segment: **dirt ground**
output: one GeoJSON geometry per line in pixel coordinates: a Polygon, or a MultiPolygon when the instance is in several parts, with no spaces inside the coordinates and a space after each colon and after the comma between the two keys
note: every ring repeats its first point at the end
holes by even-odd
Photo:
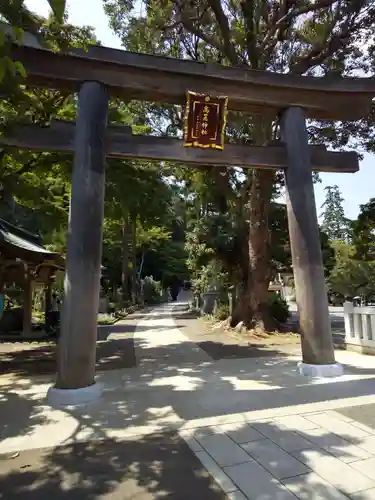
{"type": "MultiPolygon", "coordinates": [[[[41,375],[52,374],[56,373],[56,353],[57,347],[54,341],[47,342],[43,341],[36,341],[32,342],[4,342],[0,343],[0,374],[12,373],[19,376],[41,375]]],[[[130,315],[125,319],[114,325],[98,327],[97,360],[96,368],[99,371],[126,368],[130,368],[136,366],[133,337],[135,329],[140,317],[136,312],[134,315],[130,315]],[[113,336],[108,340],[109,335],[113,336]]]]}
{"type": "MultiPolygon", "coordinates": [[[[176,324],[187,337],[205,351],[212,359],[257,357],[294,354],[300,353],[299,335],[293,334],[251,335],[247,333],[240,333],[233,330],[228,330],[221,326],[190,312],[182,314],[180,312],[175,315],[176,324]]],[[[56,373],[56,345],[54,341],[48,342],[35,342],[6,342],[0,343],[0,375],[11,373],[16,376],[45,375],[56,373]]],[[[97,364],[97,371],[136,367],[136,361],[134,346],[134,332],[141,315],[136,313],[112,326],[102,326],[98,327],[97,364]]]]}
{"type": "Polygon", "coordinates": [[[239,332],[233,329],[227,329],[224,325],[219,322],[215,322],[201,317],[195,312],[188,312],[183,314],[177,312],[174,317],[178,327],[189,339],[194,342],[209,355],[212,359],[256,357],[295,354],[300,354],[300,339],[299,334],[289,333],[256,334],[248,332],[246,333],[239,332]]]}

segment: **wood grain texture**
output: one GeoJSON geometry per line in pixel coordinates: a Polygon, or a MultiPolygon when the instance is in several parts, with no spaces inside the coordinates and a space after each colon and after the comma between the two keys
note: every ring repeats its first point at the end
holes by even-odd
{"type": "MultiPolygon", "coordinates": [[[[258,146],[227,144],[223,151],[184,147],[182,140],[172,138],[136,135],[131,136],[131,128],[126,126],[112,126],[107,128],[106,141],[106,153],[108,157],[149,159],[180,162],[189,165],[239,166],[247,168],[266,168],[278,170],[287,168],[287,159],[285,147],[282,143],[265,146],[258,146]]],[[[19,126],[12,129],[6,136],[0,137],[0,144],[26,149],[44,151],[60,151],[70,153],[74,151],[74,136],[75,122],[52,122],[52,127],[41,128],[36,126],[19,126]]],[[[320,172],[343,172],[352,173],[359,170],[358,155],[354,152],[333,152],[327,151],[325,146],[309,146],[310,159],[312,170],[320,172]]]]}
{"type": "Polygon", "coordinates": [[[28,81],[30,85],[74,91],[78,90],[83,80],[100,82],[107,86],[111,95],[120,97],[128,100],[133,99],[174,104],[185,104],[187,90],[229,96],[228,109],[259,114],[276,114],[289,106],[299,106],[305,108],[306,117],[327,120],[356,120],[368,115],[372,98],[375,94],[375,79],[371,78],[309,77],[258,71],[235,67],[226,67],[218,65],[129,52],[92,45],[87,51],[76,49],[67,54],[59,54],[29,46],[20,46],[15,45],[11,57],[22,62],[28,75],[28,81]]]}
{"type": "Polygon", "coordinates": [[[325,281],[321,246],[308,147],[308,139],[304,113],[301,108],[290,108],[283,113],[280,124],[283,139],[286,145],[288,160],[288,167],[285,172],[286,201],[294,278],[299,316],[303,361],[309,364],[331,364],[335,362],[329,314],[327,291],[325,281]]]}
{"type": "Polygon", "coordinates": [[[72,181],[67,246],[65,281],[64,286],[65,290],[63,306],[57,364],[58,368],[56,386],[61,389],[75,389],[91,386],[94,382],[96,357],[97,323],[101,269],[103,215],[104,217],[105,157],[105,132],[107,124],[108,95],[104,86],[95,82],[85,82],[80,90],[78,102],[77,127],[73,130],[75,152],[72,181]]]}

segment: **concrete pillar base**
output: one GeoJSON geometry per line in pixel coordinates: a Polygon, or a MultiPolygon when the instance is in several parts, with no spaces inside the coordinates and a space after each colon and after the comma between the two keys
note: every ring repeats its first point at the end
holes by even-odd
{"type": "Polygon", "coordinates": [[[70,406],[85,405],[100,399],[103,387],[99,384],[94,383],[93,385],[87,387],[75,389],[61,389],[54,387],[50,387],[47,393],[47,400],[49,404],[53,407],[58,408],[70,406]]]}
{"type": "Polygon", "coordinates": [[[319,365],[307,364],[303,362],[298,362],[298,370],[301,375],[309,377],[327,378],[330,377],[338,377],[344,374],[343,366],[339,363],[330,364],[326,365],[319,365]]]}

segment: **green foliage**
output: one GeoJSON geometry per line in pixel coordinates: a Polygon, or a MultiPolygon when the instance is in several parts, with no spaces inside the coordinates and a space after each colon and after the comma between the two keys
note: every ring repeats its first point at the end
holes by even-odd
{"type": "Polygon", "coordinates": [[[360,206],[360,213],[357,220],[353,222],[352,226],[353,228],[353,241],[356,251],[356,258],[366,260],[375,260],[375,198],[371,198],[369,202],[360,206]]]}
{"type": "Polygon", "coordinates": [[[184,246],[184,242],[176,241],[172,239],[157,241],[147,252],[144,263],[143,270],[144,275],[152,274],[156,279],[162,282],[163,288],[167,288],[171,283],[174,277],[178,277],[180,281],[188,280],[190,277],[190,272],[186,265],[187,255],[184,246]]]}
{"type": "MultiPolygon", "coordinates": [[[[176,277],[186,280],[191,273],[194,286],[203,292],[215,288],[223,290],[235,282],[243,292],[252,293],[251,284],[255,278],[266,285],[274,273],[291,265],[285,207],[273,203],[283,183],[282,175],[270,172],[200,166],[196,169],[184,169],[182,165],[157,162],[109,159],[107,169],[103,259],[113,285],[123,284],[131,274],[133,281],[150,274],[156,278],[150,286],[150,301],[155,299],[159,280],[165,285],[176,277]]],[[[373,54],[372,32],[375,7],[362,1],[292,2],[232,2],[229,9],[212,0],[192,2],[150,0],[142,3],[129,0],[103,0],[113,30],[120,35],[126,48],[138,51],[285,73],[347,75],[369,66],[366,50],[373,54]]],[[[53,50],[66,50],[72,46],[86,46],[96,40],[90,28],[77,28],[63,23],[65,1],[50,0],[53,16],[49,19],[39,18],[26,9],[22,0],[16,0],[0,5],[0,16],[12,24],[14,31],[0,37],[0,81],[8,96],[0,105],[0,118],[3,131],[20,122],[48,125],[54,117],[70,119],[75,117],[76,99],[61,92],[25,89],[14,77],[17,73],[24,77],[23,69],[9,58],[9,50],[12,40],[21,38],[24,30],[33,33],[39,42],[53,50]]],[[[1,157],[0,188],[1,207],[12,220],[27,228],[41,228],[49,247],[64,252],[70,190],[71,156],[52,153],[35,153],[4,150],[1,157]]],[[[125,103],[114,99],[109,110],[109,122],[131,125],[135,133],[152,133],[179,136],[182,130],[182,109],[178,106],[160,106],[156,104],[125,103]]],[[[324,226],[328,233],[321,236],[326,271],[333,271],[332,282],[340,287],[350,260],[337,264],[329,239],[345,237],[341,197],[336,185],[327,194],[324,226]]],[[[278,137],[276,121],[231,112],[228,117],[227,142],[263,144],[278,137]]],[[[334,147],[346,146],[350,137],[354,143],[373,145],[369,119],[353,124],[309,123],[310,142],[323,142],[334,147]]],[[[374,228],[371,207],[359,219],[353,230],[356,256],[371,260],[374,228]]],[[[268,304],[280,322],[283,305],[275,298],[268,304]]]]}
{"type": "Polygon", "coordinates": [[[162,290],[160,282],[154,280],[152,276],[146,276],[143,280],[143,292],[144,300],[146,304],[155,304],[160,303],[161,299],[161,292],[162,290]]]}
{"type": "Polygon", "coordinates": [[[98,325],[111,325],[115,323],[117,319],[115,315],[111,314],[103,313],[99,313],[97,316],[97,321],[98,325]]]}
{"type": "Polygon", "coordinates": [[[284,324],[288,319],[290,314],[289,311],[289,307],[286,301],[278,294],[274,292],[269,292],[268,296],[268,300],[269,312],[272,318],[279,324],[284,324]]]}
{"type": "MultiPolygon", "coordinates": [[[[327,75],[350,75],[359,70],[367,72],[370,68],[368,54],[374,45],[371,33],[375,20],[375,5],[364,1],[284,2],[267,2],[260,0],[224,3],[211,0],[192,2],[150,0],[139,3],[127,0],[104,0],[104,6],[114,32],[119,35],[125,48],[130,50],[235,66],[240,66],[280,73],[327,75]]],[[[271,204],[283,182],[282,175],[256,170],[211,168],[201,165],[199,169],[182,169],[177,164],[174,168],[175,177],[182,185],[194,216],[189,215],[186,249],[188,256],[188,267],[199,282],[201,270],[206,274],[206,268],[212,259],[219,261],[232,282],[238,283],[245,297],[251,296],[253,305],[257,302],[253,289],[267,288],[268,281],[277,270],[290,266],[290,251],[282,210],[274,210],[271,204]],[[250,286],[255,278],[258,287],[250,286]]],[[[311,143],[322,143],[338,148],[349,145],[370,143],[368,123],[366,119],[354,123],[311,122],[308,127],[311,143]]],[[[278,137],[278,128],[272,119],[228,113],[227,142],[263,144],[278,137]]],[[[144,105],[142,115],[157,133],[176,135],[182,132],[182,115],[180,107],[144,105]]],[[[328,239],[322,235],[322,241],[326,270],[330,270],[334,264],[334,257],[328,239]]],[[[266,309],[259,303],[258,312],[266,309]]]]}
{"type": "Polygon", "coordinates": [[[13,61],[10,56],[11,45],[15,42],[22,42],[27,34],[28,38],[33,38],[34,42],[53,50],[65,50],[73,46],[86,47],[88,43],[92,43],[93,39],[93,33],[91,28],[87,27],[76,27],[66,23],[66,16],[65,12],[66,4],[66,0],[47,0],[52,10],[52,15],[47,19],[38,16],[28,9],[25,5],[24,0],[10,0],[1,3],[0,8],[0,84],[3,82],[7,83],[11,82],[13,86],[17,83],[15,78],[18,74],[22,78],[26,78],[26,73],[21,63],[17,61],[13,61]]]}
{"type": "MultiPolygon", "coordinates": [[[[247,232],[246,223],[233,211],[224,214],[216,213],[213,209],[207,213],[201,213],[198,220],[190,209],[186,238],[186,248],[188,255],[188,266],[195,277],[194,282],[201,287],[211,287],[214,280],[211,275],[208,281],[208,272],[220,264],[222,272],[226,272],[226,283],[237,284],[246,279],[246,270],[241,265],[242,260],[246,266],[246,248],[247,232]],[[211,266],[207,265],[213,261],[217,262],[211,266]]],[[[292,264],[287,219],[286,206],[279,203],[272,203],[269,218],[270,244],[270,251],[271,259],[269,271],[272,277],[278,272],[290,269],[292,264]]],[[[326,276],[329,275],[335,263],[334,251],[326,234],[320,231],[321,245],[326,276]]]]}
{"type": "MultiPolygon", "coordinates": [[[[174,240],[177,216],[175,199],[177,190],[172,187],[167,176],[169,169],[156,162],[129,160],[111,160],[108,163],[106,182],[106,191],[103,258],[112,281],[118,282],[123,273],[123,281],[128,279],[124,274],[130,276],[133,272],[135,264],[138,279],[148,274],[155,276],[165,284],[172,275],[186,275],[185,254],[179,243],[174,240]],[[135,232],[131,229],[135,223],[135,232]]],[[[110,111],[110,119],[133,127],[133,131],[146,133],[148,129],[135,120],[130,108],[116,102],[110,111]]]]}
{"type": "Polygon", "coordinates": [[[219,303],[219,304],[215,311],[214,312],[214,317],[220,321],[224,321],[225,320],[230,316],[229,305],[224,303],[219,303]]]}
{"type": "Polygon", "coordinates": [[[343,297],[347,296],[352,297],[359,295],[370,296],[375,294],[375,261],[356,260],[356,247],[341,240],[337,240],[332,243],[336,256],[336,264],[329,278],[329,285],[330,291],[343,297]]]}
{"type": "Polygon", "coordinates": [[[205,265],[201,267],[193,274],[192,285],[194,291],[201,293],[213,291],[219,291],[226,290],[229,285],[228,279],[228,275],[223,268],[222,264],[216,259],[212,259],[205,265]]]}
{"type": "Polygon", "coordinates": [[[322,230],[326,233],[330,240],[339,239],[347,240],[349,236],[349,226],[347,218],[345,216],[343,205],[344,200],[338,186],[334,185],[325,187],[326,196],[325,201],[322,206],[324,210],[322,214],[323,218],[322,226],[322,230]]]}
{"type": "Polygon", "coordinates": [[[32,27],[37,30],[38,24],[37,18],[24,6],[23,0],[11,0],[7,2],[3,2],[0,6],[0,85],[8,75],[13,79],[18,73],[23,79],[26,75],[23,67],[21,63],[17,61],[13,61],[10,56],[10,49],[13,42],[21,42],[24,36],[24,28],[28,28],[32,27]],[[7,21],[11,26],[6,26],[3,21],[7,21]]]}
{"type": "Polygon", "coordinates": [[[332,243],[336,256],[336,263],[329,278],[330,291],[343,297],[347,296],[352,297],[359,295],[370,297],[375,295],[375,197],[367,203],[360,206],[360,213],[357,220],[352,222],[352,243],[350,244],[342,240],[333,241],[332,243]]]}
{"type": "MultiPolygon", "coordinates": [[[[67,226],[70,192],[70,178],[72,166],[72,156],[59,153],[38,153],[7,148],[0,151],[0,207],[2,216],[17,225],[34,232],[40,232],[50,248],[65,252],[65,235],[67,226]]],[[[22,40],[24,30],[35,36],[41,44],[54,50],[63,49],[73,45],[84,46],[88,43],[92,43],[95,39],[91,28],[80,28],[65,24],[61,24],[65,2],[57,1],[52,2],[53,11],[59,19],[53,16],[49,19],[44,19],[35,15],[26,8],[22,0],[15,0],[0,4],[0,18],[6,20],[13,28],[0,23],[0,53],[6,56],[13,40],[22,40]]],[[[76,103],[75,97],[65,93],[51,90],[26,88],[13,78],[14,71],[5,75],[2,88],[6,97],[0,102],[0,132],[6,134],[8,130],[19,124],[29,124],[48,125],[53,118],[75,119],[76,103]]]]}

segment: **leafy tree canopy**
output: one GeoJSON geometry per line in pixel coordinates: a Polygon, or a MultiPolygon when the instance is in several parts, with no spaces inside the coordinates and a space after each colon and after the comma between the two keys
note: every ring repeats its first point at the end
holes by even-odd
{"type": "Polygon", "coordinates": [[[323,219],[321,228],[328,236],[331,240],[338,239],[347,240],[349,235],[349,224],[348,220],[345,216],[343,205],[344,200],[338,186],[334,185],[325,187],[325,201],[321,207],[323,209],[322,215],[323,219]]]}
{"type": "Polygon", "coordinates": [[[329,286],[331,291],[344,297],[348,296],[352,298],[359,295],[363,295],[367,297],[375,295],[375,261],[366,261],[356,259],[356,247],[341,240],[336,240],[331,243],[335,251],[336,259],[336,264],[329,278],[329,286]]]}
{"type": "MultiPolygon", "coordinates": [[[[352,75],[359,71],[371,71],[372,29],[375,19],[375,5],[364,0],[306,0],[302,2],[253,0],[245,2],[236,1],[204,0],[197,2],[174,0],[138,2],[126,0],[102,0],[113,30],[121,37],[124,47],[131,50],[195,60],[283,73],[323,75],[352,75]]],[[[283,177],[266,170],[246,170],[210,169],[202,165],[199,172],[191,170],[180,174],[199,215],[194,233],[201,233],[201,224],[205,225],[205,234],[208,240],[217,221],[216,243],[222,248],[227,234],[230,249],[238,237],[242,237],[241,250],[237,255],[238,279],[241,285],[241,295],[236,313],[239,319],[265,324],[267,319],[267,287],[271,275],[272,249],[270,231],[273,223],[272,202],[283,177]],[[215,219],[215,223],[201,220],[202,216],[215,219]]],[[[244,116],[239,113],[230,113],[228,117],[227,140],[233,142],[248,142],[262,145],[278,137],[277,117],[244,116]]],[[[354,123],[309,122],[310,142],[321,142],[334,147],[353,146],[357,142],[365,143],[369,141],[368,120],[366,116],[362,121],[354,123]]],[[[182,134],[182,111],[179,107],[146,105],[144,109],[144,117],[154,130],[175,135],[182,134]]]]}
{"type": "Polygon", "coordinates": [[[353,222],[353,243],[356,249],[356,257],[365,260],[375,260],[375,198],[371,198],[369,202],[360,206],[360,213],[357,220],[353,222]]]}

